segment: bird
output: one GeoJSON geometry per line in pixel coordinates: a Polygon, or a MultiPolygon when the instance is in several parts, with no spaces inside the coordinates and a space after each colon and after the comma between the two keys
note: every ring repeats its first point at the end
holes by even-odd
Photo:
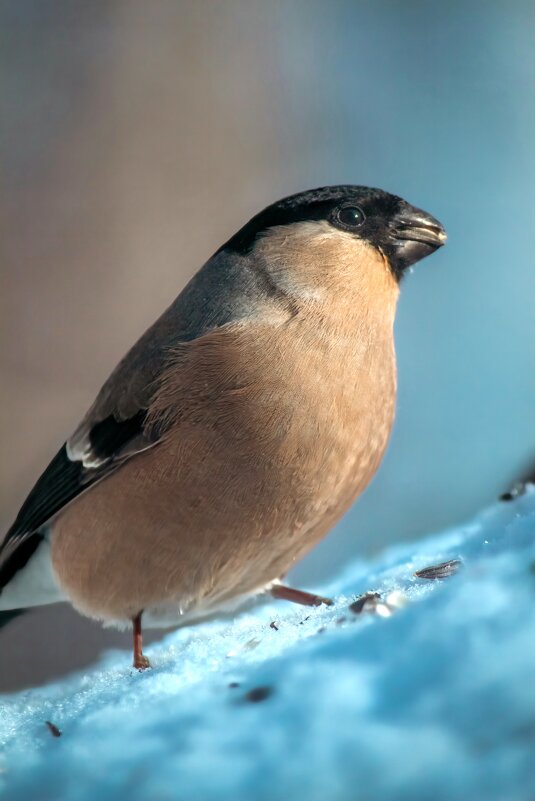
{"type": "Polygon", "coordinates": [[[401,279],[411,266],[446,243],[445,229],[433,216],[384,190],[349,184],[322,187],[287,196],[259,212],[214,253],[157,321],[137,341],[107,379],[84,417],[36,482],[0,546],[0,609],[12,616],[14,610],[68,600],[79,613],[112,625],[132,627],[134,667],[143,670],[151,665],[142,646],[142,626],[176,626],[235,609],[247,598],[265,595],[313,606],[332,601],[282,583],[289,569],[328,533],[373,478],[384,454],[394,419],[397,381],[393,326],[401,279]]]}

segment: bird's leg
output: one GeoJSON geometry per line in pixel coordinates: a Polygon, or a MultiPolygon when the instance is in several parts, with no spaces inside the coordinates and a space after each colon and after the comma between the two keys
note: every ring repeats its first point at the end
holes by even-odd
{"type": "Polygon", "coordinates": [[[286,600],[303,605],[310,606],[319,606],[323,604],[328,606],[333,605],[334,600],[296,589],[280,584],[274,584],[270,590],[271,594],[274,598],[286,600]]]}
{"type": "Polygon", "coordinates": [[[149,660],[142,652],[142,629],[141,624],[142,612],[139,612],[132,621],[133,625],[133,667],[137,669],[142,670],[149,668],[151,666],[149,660]]]}

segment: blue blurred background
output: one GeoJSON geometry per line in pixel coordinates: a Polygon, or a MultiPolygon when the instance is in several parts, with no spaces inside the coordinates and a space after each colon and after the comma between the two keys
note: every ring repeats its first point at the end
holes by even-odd
{"type": "MultiPolygon", "coordinates": [[[[535,455],[534,409],[535,385],[535,269],[531,243],[535,208],[535,48],[535,5],[530,2],[446,2],[375,0],[315,2],[112,0],[108,3],[0,1],[0,85],[3,192],[1,203],[3,253],[0,375],[3,454],[0,487],[0,522],[6,528],[36,476],[77,422],[115,362],[214,250],[252,214],[282,195],[324,184],[357,183],[382,187],[435,214],[450,233],[447,248],[420,264],[404,283],[396,327],[399,374],[398,415],[389,450],[375,482],[341,524],[296,570],[296,581],[311,587],[336,572],[347,560],[460,521],[490,502],[530,465],[535,455]]],[[[129,641],[57,606],[16,621],[2,635],[2,651],[11,653],[10,668],[3,660],[1,689],[41,680],[87,662],[104,646],[129,641]],[[34,636],[41,657],[30,659],[34,636]]]]}

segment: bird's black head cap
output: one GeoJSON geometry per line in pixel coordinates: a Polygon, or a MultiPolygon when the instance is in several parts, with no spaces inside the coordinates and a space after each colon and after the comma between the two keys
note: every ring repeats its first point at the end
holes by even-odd
{"type": "Polygon", "coordinates": [[[302,222],[326,221],[335,227],[367,241],[384,253],[398,281],[405,268],[434,251],[445,242],[446,236],[442,225],[431,215],[411,205],[399,197],[379,189],[353,185],[338,185],[317,188],[289,196],[269,206],[257,214],[220,249],[245,254],[252,250],[257,238],[273,227],[302,222]]]}

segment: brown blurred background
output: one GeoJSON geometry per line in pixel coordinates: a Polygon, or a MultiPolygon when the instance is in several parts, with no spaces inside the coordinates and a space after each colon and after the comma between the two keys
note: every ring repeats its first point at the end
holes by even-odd
{"type": "MultiPolygon", "coordinates": [[[[505,14],[498,4],[474,2],[433,9],[426,2],[309,2],[118,0],[103,2],[0,1],[1,203],[1,399],[0,532],[6,529],[38,474],[76,424],[116,361],[219,245],[258,209],[285,194],[325,183],[351,182],[384,186],[437,215],[450,231],[450,245],[406,283],[398,324],[400,403],[397,427],[387,460],[374,486],[340,528],[300,569],[300,581],[309,585],[333,574],[348,558],[462,519],[492,498],[529,460],[533,442],[527,423],[535,381],[522,367],[534,355],[532,313],[524,301],[535,288],[524,223],[531,222],[533,101],[522,91],[533,77],[533,56],[526,33],[534,19],[529,4],[519,3],[505,14]],[[520,280],[510,282],[512,263],[520,280]]],[[[101,629],[61,606],[38,610],[14,622],[0,634],[0,690],[37,682],[87,663],[105,646],[127,643],[130,637],[101,629]]]]}

